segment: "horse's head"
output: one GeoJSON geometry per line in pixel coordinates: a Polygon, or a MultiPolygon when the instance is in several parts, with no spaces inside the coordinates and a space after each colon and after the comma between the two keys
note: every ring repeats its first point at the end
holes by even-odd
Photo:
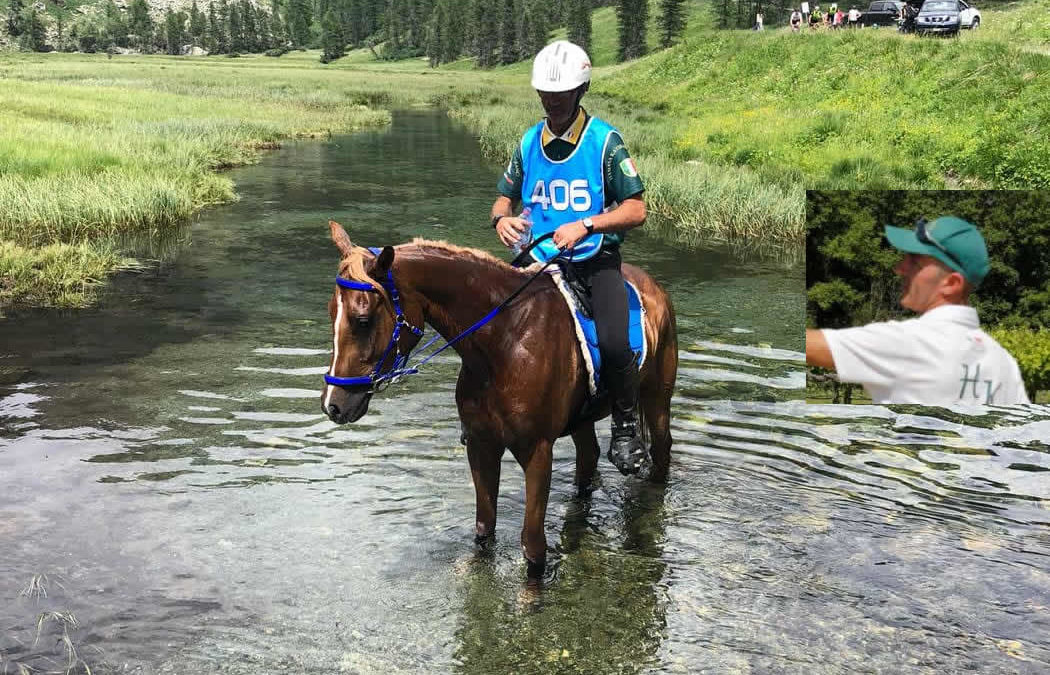
{"type": "Polygon", "coordinates": [[[356,421],[366,413],[370,399],[383,375],[399,366],[398,357],[407,354],[418,342],[421,331],[414,332],[413,326],[422,326],[422,309],[407,302],[403,295],[398,302],[383,284],[394,261],[394,248],[387,246],[377,256],[367,249],[353,245],[344,229],[337,222],[329,221],[331,236],[342,255],[339,273],[340,280],[329,302],[329,311],[333,326],[333,355],[322,396],[322,409],[331,420],[339,424],[356,421]],[[398,328],[397,307],[403,312],[403,320],[398,328]]]}

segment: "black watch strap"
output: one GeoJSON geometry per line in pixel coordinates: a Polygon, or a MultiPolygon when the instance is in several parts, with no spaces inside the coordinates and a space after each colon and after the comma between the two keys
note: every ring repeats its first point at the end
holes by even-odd
{"type": "Polygon", "coordinates": [[[497,228],[498,222],[503,218],[508,216],[501,215],[497,215],[492,218],[491,225],[495,230],[496,226],[497,228]]]}

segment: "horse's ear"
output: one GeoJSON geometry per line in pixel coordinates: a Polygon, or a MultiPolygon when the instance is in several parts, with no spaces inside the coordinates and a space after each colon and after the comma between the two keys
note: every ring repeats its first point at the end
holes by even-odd
{"type": "Polygon", "coordinates": [[[393,262],[395,253],[393,247],[389,246],[385,246],[380,253],[374,264],[372,275],[375,279],[385,277],[393,262]]]}
{"type": "Polygon", "coordinates": [[[351,253],[354,246],[344,228],[338,223],[329,219],[329,225],[332,239],[340,251],[343,258],[348,257],[351,253]]]}

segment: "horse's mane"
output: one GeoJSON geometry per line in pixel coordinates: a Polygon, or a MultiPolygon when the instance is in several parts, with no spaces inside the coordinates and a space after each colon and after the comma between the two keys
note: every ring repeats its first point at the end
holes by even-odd
{"type": "Polygon", "coordinates": [[[412,240],[411,245],[424,249],[437,249],[457,256],[466,255],[487,266],[496,268],[504,272],[514,273],[519,275],[523,273],[521,269],[513,267],[506,262],[480,249],[459,246],[443,241],[428,240],[418,237],[412,240]]]}
{"type": "MultiPolygon", "coordinates": [[[[488,253],[479,249],[459,246],[443,241],[428,240],[416,237],[410,243],[398,245],[395,249],[407,246],[412,246],[423,251],[434,250],[457,257],[468,256],[479,264],[504,274],[523,275],[528,274],[524,269],[516,268],[488,253]]],[[[338,273],[345,278],[371,282],[376,289],[386,297],[387,293],[382,284],[368,273],[367,263],[373,259],[371,252],[366,248],[355,245],[350,254],[342,258],[338,273]]]]}

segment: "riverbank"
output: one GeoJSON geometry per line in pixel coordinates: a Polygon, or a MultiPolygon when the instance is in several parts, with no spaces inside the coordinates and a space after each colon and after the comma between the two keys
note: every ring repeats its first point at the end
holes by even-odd
{"type": "MultiPolygon", "coordinates": [[[[0,300],[0,308],[14,304],[81,307],[91,303],[107,274],[131,264],[114,241],[127,233],[158,235],[175,227],[205,205],[236,199],[232,184],[220,170],[251,162],[284,139],[346,132],[387,123],[390,108],[440,105],[477,132],[489,159],[504,163],[522,131],[543,115],[528,83],[527,63],[496,72],[429,68],[422,62],[374,63],[361,53],[327,67],[318,64],[315,52],[294,52],[283,57],[196,58],[62,54],[0,56],[0,119],[11,132],[0,139],[0,300]]],[[[676,136],[688,120],[639,106],[624,106],[598,92],[588,98],[588,107],[621,128],[647,182],[652,231],[669,241],[688,246],[705,242],[756,239],[796,248],[801,244],[803,214],[800,196],[782,187],[763,185],[757,178],[674,155],[676,136]]]]}
{"type": "Polygon", "coordinates": [[[219,170],[255,161],[261,152],[287,138],[315,136],[385,125],[390,113],[370,105],[375,93],[358,88],[324,86],[298,69],[236,67],[230,62],[143,57],[110,60],[103,55],[0,55],[0,174],[0,309],[7,305],[82,306],[91,303],[108,274],[134,263],[121,254],[117,239],[129,235],[163,236],[205,205],[236,199],[233,183],[219,170]]]}

